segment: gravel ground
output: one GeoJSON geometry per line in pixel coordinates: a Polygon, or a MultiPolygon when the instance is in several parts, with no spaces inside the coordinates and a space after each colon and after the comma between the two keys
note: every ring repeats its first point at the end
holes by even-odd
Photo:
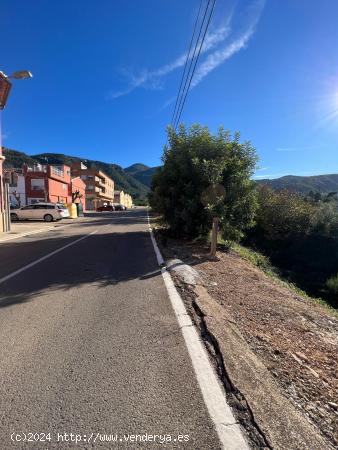
{"type": "Polygon", "coordinates": [[[337,365],[338,345],[338,320],[322,307],[300,296],[286,286],[282,286],[233,252],[218,252],[216,262],[207,259],[207,249],[199,245],[167,240],[163,249],[167,258],[179,258],[192,265],[198,270],[210,295],[230,313],[249,346],[265,365],[275,378],[285,396],[305,415],[334,446],[338,448],[338,369],[337,365]]]}

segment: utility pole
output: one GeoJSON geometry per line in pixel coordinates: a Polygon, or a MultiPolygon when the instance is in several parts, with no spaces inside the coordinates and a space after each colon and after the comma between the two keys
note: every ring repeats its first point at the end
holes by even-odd
{"type": "Polygon", "coordinates": [[[219,221],[220,221],[218,217],[214,217],[213,220],[211,238],[211,244],[210,255],[211,257],[215,257],[216,256],[217,244],[218,231],[219,225],[219,221]]]}

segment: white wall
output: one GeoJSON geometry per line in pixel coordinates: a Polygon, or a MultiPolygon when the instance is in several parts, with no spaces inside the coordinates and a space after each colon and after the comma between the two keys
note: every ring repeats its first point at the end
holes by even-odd
{"type": "Polygon", "coordinates": [[[20,206],[25,206],[26,204],[25,184],[25,180],[23,175],[18,175],[17,178],[17,185],[18,186],[14,187],[15,186],[9,187],[9,191],[10,203],[14,205],[17,205],[17,201],[13,194],[15,192],[20,195],[20,206]]]}

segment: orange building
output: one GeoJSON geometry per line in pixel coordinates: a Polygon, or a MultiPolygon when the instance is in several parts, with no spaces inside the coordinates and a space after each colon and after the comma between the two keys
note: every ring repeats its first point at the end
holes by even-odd
{"type": "Polygon", "coordinates": [[[72,176],[79,176],[83,180],[86,185],[86,206],[87,210],[94,210],[103,205],[112,205],[114,200],[114,181],[107,175],[98,169],[96,168],[88,168],[81,162],[74,162],[72,166],[72,176]]]}
{"type": "Polygon", "coordinates": [[[72,195],[69,191],[69,187],[71,183],[70,167],[65,165],[45,165],[37,164],[32,166],[24,165],[23,168],[23,174],[25,178],[25,182],[26,202],[28,205],[40,201],[45,201],[54,203],[58,202],[67,204],[72,202],[72,195]]]}

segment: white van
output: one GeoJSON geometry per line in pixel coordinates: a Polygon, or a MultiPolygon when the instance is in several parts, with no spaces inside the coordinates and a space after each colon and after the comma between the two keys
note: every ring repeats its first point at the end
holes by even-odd
{"type": "Polygon", "coordinates": [[[62,207],[57,204],[51,203],[37,203],[19,208],[11,211],[10,215],[12,221],[27,220],[43,220],[47,222],[51,222],[55,220],[61,220],[63,216],[63,211],[62,207]]]}

